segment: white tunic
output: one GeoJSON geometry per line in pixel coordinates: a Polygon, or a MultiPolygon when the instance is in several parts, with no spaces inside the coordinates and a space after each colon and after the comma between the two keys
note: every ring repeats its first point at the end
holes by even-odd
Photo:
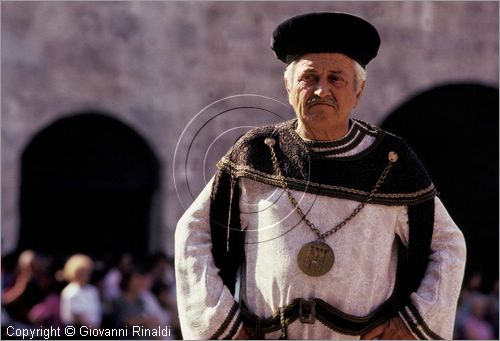
{"type": "MultiPolygon", "coordinates": [[[[246,178],[239,178],[238,183],[241,193],[239,202],[241,226],[247,229],[245,247],[246,263],[241,272],[241,294],[234,298],[223,284],[213,260],[209,221],[211,180],[177,224],[175,250],[179,315],[183,336],[188,339],[207,339],[215,336],[221,338],[232,335],[241,325],[234,302],[242,298],[250,310],[261,318],[270,317],[297,298],[320,298],[344,312],[355,316],[366,316],[388,299],[394,288],[397,261],[396,234],[407,247],[409,233],[407,207],[368,204],[345,226],[325,240],[335,252],[335,263],[328,273],[319,277],[311,277],[303,273],[297,265],[297,254],[304,244],[317,239],[315,234],[298,215],[282,189],[246,178]]],[[[462,282],[465,259],[465,244],[462,234],[447,212],[440,200],[436,196],[434,225],[429,266],[419,289],[411,295],[411,301],[418,312],[405,308],[408,314],[400,314],[416,338],[419,333],[430,340],[434,333],[449,340],[452,336],[456,305],[462,282]]],[[[360,203],[356,201],[317,195],[290,190],[307,216],[323,233],[345,219],[360,203]]],[[[298,320],[288,325],[288,338],[293,339],[359,339],[359,336],[345,335],[334,331],[317,321],[313,324],[303,324],[298,320]]],[[[369,136],[348,153],[354,155],[367,148],[373,140],[369,136]]],[[[265,338],[279,338],[281,331],[265,334],[265,338]]]]}

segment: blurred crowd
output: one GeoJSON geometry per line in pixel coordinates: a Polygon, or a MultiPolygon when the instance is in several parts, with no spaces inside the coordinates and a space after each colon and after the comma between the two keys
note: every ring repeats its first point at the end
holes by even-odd
{"type": "MultiPolygon", "coordinates": [[[[112,259],[95,259],[83,254],[75,254],[68,257],[59,258],[35,252],[30,249],[18,254],[10,254],[2,257],[2,274],[1,279],[2,301],[2,338],[7,337],[6,330],[8,326],[21,329],[46,327],[83,326],[98,328],[130,328],[137,325],[147,328],[169,327],[169,335],[162,335],[157,339],[182,339],[177,316],[173,264],[172,260],[163,253],[156,253],[141,259],[126,253],[112,259]]],[[[135,338],[128,333],[127,339],[135,338]]]]}
{"type": "MultiPolygon", "coordinates": [[[[169,327],[170,335],[157,337],[161,339],[182,339],[176,308],[173,261],[163,253],[155,253],[141,260],[126,253],[112,259],[93,259],[86,255],[76,254],[69,257],[57,258],[28,250],[19,254],[10,254],[2,257],[2,274],[1,279],[2,301],[2,338],[6,338],[6,327],[25,328],[76,326],[90,326],[98,328],[129,328],[134,325],[148,328],[169,327]]],[[[466,277],[460,296],[456,318],[454,339],[499,339],[499,304],[498,279],[485,286],[482,272],[474,272],[466,277]]],[[[127,339],[133,338],[130,332],[127,339]]]]}

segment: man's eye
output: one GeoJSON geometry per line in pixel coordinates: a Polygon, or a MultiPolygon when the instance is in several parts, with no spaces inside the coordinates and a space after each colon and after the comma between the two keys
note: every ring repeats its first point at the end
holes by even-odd
{"type": "Polygon", "coordinates": [[[330,83],[337,87],[342,87],[346,85],[347,83],[344,78],[343,78],[339,76],[331,76],[330,79],[330,83]]]}
{"type": "Polygon", "coordinates": [[[305,75],[301,77],[301,80],[307,82],[311,82],[315,80],[315,76],[313,75],[305,75]]]}

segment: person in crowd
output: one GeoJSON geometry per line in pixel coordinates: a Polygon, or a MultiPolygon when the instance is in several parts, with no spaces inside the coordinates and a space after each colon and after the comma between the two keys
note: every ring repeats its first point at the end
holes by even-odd
{"type": "Polygon", "coordinates": [[[43,272],[43,266],[40,255],[32,250],[25,250],[20,255],[18,261],[18,270],[13,285],[2,292],[2,305],[11,319],[23,323],[30,323],[29,312],[33,307],[44,299],[44,292],[40,284],[43,272]]]}
{"type": "Polygon", "coordinates": [[[487,319],[493,327],[494,333],[494,338],[499,340],[499,282],[498,278],[493,281],[492,287],[488,295],[488,302],[489,300],[488,309],[487,319]]]}
{"type": "Polygon", "coordinates": [[[464,318],[463,325],[463,335],[465,339],[474,340],[488,340],[494,338],[494,333],[492,325],[486,319],[486,315],[488,311],[488,302],[487,297],[483,294],[477,292],[470,295],[470,313],[464,318]]]}
{"type": "Polygon", "coordinates": [[[60,296],[65,284],[62,272],[58,263],[51,259],[42,278],[41,285],[45,293],[45,298],[31,309],[29,313],[29,319],[32,324],[36,326],[55,327],[62,326],[60,315],[60,296]]]}
{"type": "Polygon", "coordinates": [[[128,274],[131,270],[133,262],[133,256],[127,252],[120,255],[117,261],[107,272],[104,277],[103,282],[103,295],[106,302],[111,302],[117,299],[121,296],[122,292],[120,286],[123,276],[128,274]]]}
{"type": "Polygon", "coordinates": [[[147,267],[140,265],[134,265],[131,270],[123,276],[120,285],[122,292],[120,297],[115,303],[115,309],[116,319],[119,327],[126,327],[131,328],[134,326],[143,326],[146,328],[157,328],[166,326],[168,322],[166,314],[162,311],[160,306],[153,294],[150,291],[152,283],[152,277],[147,267]]]}
{"type": "Polygon", "coordinates": [[[70,283],[61,291],[61,300],[60,309],[62,322],[67,325],[72,325],[92,327],[98,328],[101,324],[102,312],[101,304],[97,288],[89,283],[93,269],[93,262],[91,258],[86,255],[80,254],[75,254],[68,259],[64,266],[63,272],[65,280],[70,283]]]}

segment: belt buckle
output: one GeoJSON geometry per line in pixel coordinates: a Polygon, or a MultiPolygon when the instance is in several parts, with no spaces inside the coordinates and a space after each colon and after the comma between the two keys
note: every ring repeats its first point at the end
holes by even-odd
{"type": "Polygon", "coordinates": [[[312,324],[316,323],[315,322],[316,316],[316,311],[315,307],[316,303],[314,300],[309,300],[301,299],[299,305],[299,321],[303,323],[312,324]]]}

